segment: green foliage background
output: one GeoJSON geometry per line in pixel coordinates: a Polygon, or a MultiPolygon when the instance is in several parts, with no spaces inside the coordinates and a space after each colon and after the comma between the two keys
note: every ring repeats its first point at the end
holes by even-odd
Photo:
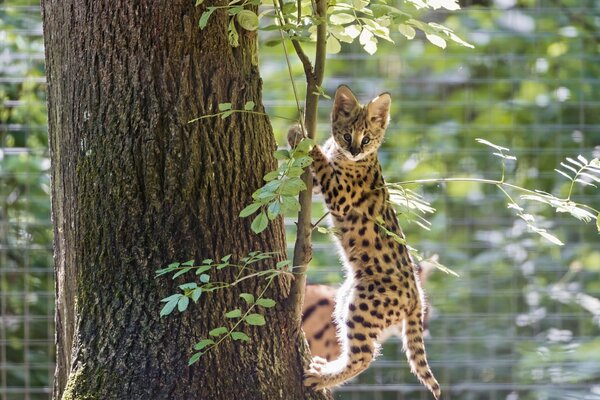
{"type": "MultiPolygon", "coordinates": [[[[600,4],[592,0],[463,1],[461,12],[422,14],[421,19],[444,23],[477,47],[470,49],[451,44],[443,51],[419,36],[410,42],[397,32],[391,34],[397,46],[381,41],[376,56],[368,56],[357,42],[328,59],[324,90],[331,95],[339,84],[348,84],[364,102],[385,90],[393,94],[392,121],[381,156],[387,181],[445,177],[499,177],[500,164],[487,148],[474,142],[478,136],[510,148],[519,161],[508,165],[508,175],[519,185],[565,195],[568,181],[553,171],[565,157],[581,154],[588,158],[600,157],[600,4]]],[[[459,279],[435,270],[426,286],[433,309],[427,350],[434,370],[446,394],[445,399],[600,399],[600,246],[595,227],[534,205],[529,210],[545,217],[543,225],[559,236],[566,246],[555,247],[532,233],[506,208],[503,196],[493,187],[462,183],[416,187],[437,209],[430,232],[405,222],[409,242],[429,254],[439,254],[440,260],[460,274],[459,279]]],[[[29,0],[0,2],[0,84],[0,357],[0,399],[48,399],[53,370],[53,294],[50,212],[43,48],[38,4],[29,0]]],[[[387,343],[377,364],[351,384],[337,390],[336,399],[407,399],[430,398],[410,374],[398,341],[387,343]]],[[[269,114],[295,118],[295,106],[280,45],[268,46],[277,33],[262,32],[260,53],[265,101],[269,114]]],[[[310,270],[311,281],[340,282],[340,268],[333,246],[326,236],[315,232],[315,257],[310,270]]],[[[319,143],[329,134],[328,117],[331,103],[323,98],[320,109],[319,143]]],[[[600,208],[600,192],[595,188],[578,189],[577,199],[600,208]]],[[[289,121],[272,118],[279,144],[283,145],[289,121]]],[[[294,60],[294,72],[299,87],[303,86],[302,66],[294,60]]],[[[292,216],[288,218],[290,249],[293,244],[292,216]]],[[[319,204],[315,211],[315,220],[323,209],[319,204]]],[[[399,7],[414,6],[400,2],[399,7]]]]}

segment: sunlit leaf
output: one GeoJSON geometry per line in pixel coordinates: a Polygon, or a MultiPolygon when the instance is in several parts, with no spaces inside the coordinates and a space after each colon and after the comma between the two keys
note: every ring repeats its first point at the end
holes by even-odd
{"type": "Polygon", "coordinates": [[[345,13],[335,13],[330,15],[329,19],[331,24],[335,25],[339,25],[346,24],[356,21],[356,17],[353,15],[345,13]]]}
{"type": "Polygon", "coordinates": [[[435,34],[426,34],[426,38],[433,44],[443,49],[446,47],[446,41],[441,37],[435,34]]]}
{"type": "Polygon", "coordinates": [[[408,39],[410,40],[414,38],[416,34],[416,32],[414,28],[408,25],[404,24],[399,24],[398,27],[399,32],[403,35],[408,39]]]}
{"type": "Polygon", "coordinates": [[[510,151],[510,149],[495,144],[487,140],[479,138],[474,139],[479,143],[480,143],[493,148],[499,151],[510,151]]]}
{"type": "Polygon", "coordinates": [[[568,179],[572,181],[572,179],[569,175],[562,171],[558,169],[554,169],[554,170],[568,179]]]}

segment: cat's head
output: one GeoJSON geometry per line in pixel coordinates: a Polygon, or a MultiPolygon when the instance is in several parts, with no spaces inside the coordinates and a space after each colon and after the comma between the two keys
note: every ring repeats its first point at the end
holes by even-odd
{"type": "Polygon", "coordinates": [[[350,160],[357,161],[377,151],[383,141],[386,129],[388,125],[391,100],[389,93],[383,93],[372,100],[367,105],[362,106],[348,87],[343,85],[336,90],[331,118],[332,124],[332,135],[342,153],[350,160]]]}

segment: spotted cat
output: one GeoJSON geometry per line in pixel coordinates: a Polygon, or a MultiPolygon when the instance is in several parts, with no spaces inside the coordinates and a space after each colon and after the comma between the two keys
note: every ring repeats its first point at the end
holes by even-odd
{"type": "MultiPolygon", "coordinates": [[[[337,324],[333,315],[337,290],[336,288],[328,285],[316,284],[307,284],[305,292],[305,297],[303,306],[302,327],[308,342],[310,349],[312,355],[320,357],[330,361],[340,356],[340,346],[338,342],[336,333],[337,329],[337,324]]],[[[430,274],[435,268],[434,263],[424,260],[417,265],[417,274],[422,285],[426,286],[426,282],[430,274]]],[[[395,325],[385,330],[378,339],[382,345],[389,337],[394,336],[401,337],[401,331],[395,325]]],[[[423,325],[426,332],[429,315],[429,304],[427,303],[424,312],[423,325]]],[[[437,254],[430,259],[437,261],[437,254]]]]}
{"type": "MultiPolygon", "coordinates": [[[[381,144],[388,124],[391,98],[388,93],[381,94],[363,108],[348,87],[340,86],[336,91],[332,113],[332,136],[323,147],[315,146],[311,152],[313,160],[311,168],[327,206],[334,226],[339,233],[336,238],[346,271],[346,279],[337,295],[335,313],[342,353],[336,360],[328,361],[319,357],[314,357],[309,369],[305,371],[304,385],[319,389],[340,385],[367,368],[378,352],[380,335],[387,327],[396,326],[402,329],[404,346],[411,369],[438,400],[442,392],[427,362],[423,337],[423,320],[424,298],[415,270],[415,266],[405,245],[400,242],[405,240],[394,210],[388,202],[389,197],[376,153],[381,144]],[[396,240],[389,233],[396,235],[396,240]]],[[[292,128],[288,134],[289,145],[294,145],[303,133],[297,128],[292,128]]]]}

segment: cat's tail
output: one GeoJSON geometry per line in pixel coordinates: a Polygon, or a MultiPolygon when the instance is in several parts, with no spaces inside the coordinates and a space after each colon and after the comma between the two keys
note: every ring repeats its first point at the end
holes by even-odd
{"type": "Polygon", "coordinates": [[[403,326],[403,342],[406,355],[412,371],[418,378],[433,394],[436,400],[440,400],[441,392],[440,387],[429,366],[426,356],[423,338],[423,324],[419,307],[410,315],[405,319],[403,326]]]}

